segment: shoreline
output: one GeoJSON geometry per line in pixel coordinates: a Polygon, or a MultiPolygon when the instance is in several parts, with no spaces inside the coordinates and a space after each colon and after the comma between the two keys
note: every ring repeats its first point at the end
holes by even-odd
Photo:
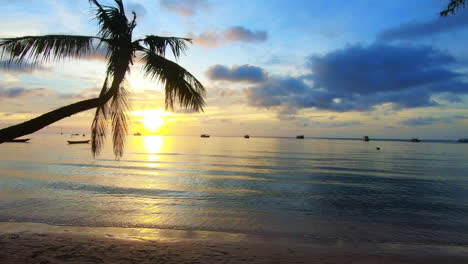
{"type": "Polygon", "coordinates": [[[445,263],[468,263],[468,246],[446,246],[372,243],[349,244],[339,241],[332,243],[318,240],[310,241],[303,241],[252,235],[205,231],[188,231],[140,228],[88,227],[60,226],[33,223],[0,222],[0,263],[161,263],[445,263]]]}

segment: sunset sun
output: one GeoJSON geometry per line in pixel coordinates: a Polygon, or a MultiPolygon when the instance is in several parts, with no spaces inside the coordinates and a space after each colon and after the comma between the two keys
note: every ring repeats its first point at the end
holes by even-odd
{"type": "Polygon", "coordinates": [[[153,133],[161,132],[162,128],[164,127],[168,120],[168,116],[172,114],[168,113],[161,109],[150,109],[152,110],[148,110],[136,111],[132,112],[133,116],[135,116],[137,121],[141,124],[143,128],[146,132],[153,133]]]}

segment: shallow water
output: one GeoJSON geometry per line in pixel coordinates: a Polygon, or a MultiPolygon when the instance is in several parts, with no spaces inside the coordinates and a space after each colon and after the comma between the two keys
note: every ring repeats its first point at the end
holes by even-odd
{"type": "Polygon", "coordinates": [[[208,138],[188,137],[129,136],[124,158],[114,161],[109,143],[101,156],[93,160],[89,145],[66,145],[69,136],[35,135],[29,144],[7,143],[0,145],[0,222],[34,222],[73,226],[132,227],[218,231],[285,237],[364,242],[412,243],[455,245],[468,245],[468,145],[449,142],[426,142],[416,143],[393,141],[375,141],[312,139],[217,137],[208,138]]]}

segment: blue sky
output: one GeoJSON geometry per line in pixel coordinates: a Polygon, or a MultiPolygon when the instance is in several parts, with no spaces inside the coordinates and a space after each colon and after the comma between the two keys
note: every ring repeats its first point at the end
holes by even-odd
{"type": "MultiPolygon", "coordinates": [[[[194,42],[187,54],[179,62],[199,79],[208,90],[207,107],[204,113],[197,114],[180,111],[162,114],[163,92],[160,86],[142,76],[137,62],[128,78],[133,90],[134,130],[139,130],[149,120],[148,115],[160,115],[161,125],[148,133],[184,135],[188,134],[289,136],[299,134],[310,136],[359,137],[364,134],[374,137],[393,138],[406,138],[410,137],[455,139],[468,136],[468,59],[465,48],[468,38],[468,10],[460,10],[454,17],[440,18],[437,14],[448,4],[446,0],[381,1],[375,0],[333,1],[279,1],[139,0],[125,1],[128,10],[135,10],[139,18],[135,38],[149,34],[191,37],[194,42]]],[[[89,58],[84,60],[45,65],[35,69],[0,69],[0,127],[13,124],[60,106],[97,95],[103,80],[105,62],[98,58],[89,58]]],[[[0,37],[51,34],[69,34],[94,35],[97,28],[88,1],[28,0],[6,1],[0,0],[2,7],[0,37]]],[[[93,113],[89,111],[55,124],[44,131],[55,132],[59,129],[88,131],[93,113]]]]}

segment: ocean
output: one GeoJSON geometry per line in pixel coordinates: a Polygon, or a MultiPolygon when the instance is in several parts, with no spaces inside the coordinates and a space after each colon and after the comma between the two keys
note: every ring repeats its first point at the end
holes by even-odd
{"type": "Polygon", "coordinates": [[[63,135],[32,135],[31,143],[5,143],[0,145],[0,222],[27,222],[69,226],[143,228],[208,231],[267,236],[272,238],[358,243],[363,242],[449,245],[468,245],[468,145],[447,141],[425,141],[417,143],[394,140],[372,140],[366,143],[360,140],[303,138],[220,137],[202,138],[194,136],[129,136],[124,157],[114,161],[111,144],[107,144],[101,156],[93,158],[88,144],[71,146],[65,142],[72,137],[63,135]]]}

